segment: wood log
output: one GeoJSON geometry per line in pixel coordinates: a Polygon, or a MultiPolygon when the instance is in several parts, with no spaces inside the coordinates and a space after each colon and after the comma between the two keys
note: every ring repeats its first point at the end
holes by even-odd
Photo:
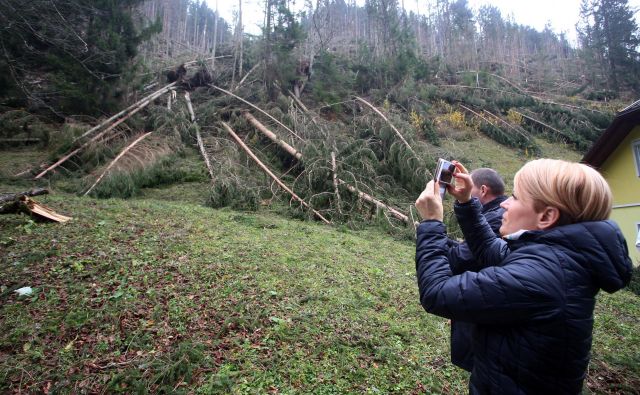
{"type": "Polygon", "coordinates": [[[263,164],[244,143],[230,127],[229,125],[224,122],[221,123],[226,130],[237,143],[249,156],[252,159],[256,162],[261,169],[275,181],[278,185],[292,196],[296,200],[306,208],[310,210],[320,219],[327,224],[332,224],[318,212],[309,205],[301,198],[280,180],[274,173],[269,170],[267,166],[263,164]]]}
{"type": "Polygon", "coordinates": [[[268,129],[254,117],[248,112],[243,112],[242,116],[246,119],[255,127],[267,137],[290,154],[292,156],[299,160],[302,160],[302,154],[294,148],[282,140],[278,138],[275,134],[268,129]]]}
{"type": "Polygon", "coordinates": [[[145,138],[151,134],[151,131],[139,137],[134,141],[122,150],[111,162],[90,188],[85,192],[84,196],[87,196],[93,189],[104,177],[121,157],[125,155],[128,151],[145,138]]]}
{"type": "Polygon", "coordinates": [[[224,89],[216,86],[210,83],[209,86],[235,98],[243,102],[262,113],[267,116],[285,129],[300,140],[304,140],[293,131],[285,125],[269,114],[265,111],[244,99],[236,95],[231,92],[224,89]]]}
{"type": "MultiPolygon", "coordinates": [[[[395,217],[403,221],[407,224],[412,224],[412,222],[407,215],[405,215],[398,210],[391,207],[350,185],[337,177],[335,169],[335,155],[332,151],[332,161],[334,172],[334,187],[336,190],[337,197],[339,200],[339,194],[337,190],[337,184],[345,184],[350,191],[356,194],[362,199],[379,207],[387,210],[395,217]]],[[[293,147],[278,138],[274,133],[270,131],[263,125],[258,122],[254,117],[252,124],[267,137],[280,146],[287,152],[299,160],[302,160],[302,154],[293,147]],[[294,155],[295,153],[299,155],[294,155]]]]}
{"type": "Polygon", "coordinates": [[[203,141],[201,137],[199,125],[195,121],[196,118],[194,113],[192,104],[191,102],[189,93],[185,91],[185,98],[192,121],[196,130],[196,137],[198,146],[201,154],[204,160],[212,182],[215,179],[213,169],[206,151],[204,145],[203,141]]]}
{"type": "Polygon", "coordinates": [[[150,94],[133,104],[116,114],[90,129],[80,136],[74,139],[74,143],[77,141],[86,137],[95,131],[123,116],[132,110],[138,107],[143,103],[148,101],[149,102],[160,96],[165,93],[177,84],[177,82],[173,82],[154,92],[150,94]]]}
{"type": "Polygon", "coordinates": [[[377,207],[384,210],[388,211],[391,215],[407,224],[411,224],[412,223],[407,215],[405,215],[392,207],[373,197],[359,190],[353,186],[347,183],[342,180],[338,179],[338,182],[343,185],[351,192],[357,195],[363,200],[373,204],[377,207]]]}
{"type": "Polygon", "coordinates": [[[35,188],[28,191],[21,192],[17,193],[10,193],[0,194],[0,205],[9,202],[17,201],[23,196],[31,197],[36,196],[44,195],[49,193],[49,190],[45,188],[35,188]]]}
{"type": "MultiPolygon", "coordinates": [[[[82,145],[61,158],[53,164],[34,177],[34,179],[38,179],[68,160],[70,158],[78,153],[92,143],[98,140],[106,134],[122,123],[141,110],[153,101],[157,97],[153,97],[139,104],[139,106],[135,108],[131,111],[125,116],[116,121],[103,131],[98,134],[82,145]]],[[[163,94],[167,92],[163,92],[163,94]]]]}

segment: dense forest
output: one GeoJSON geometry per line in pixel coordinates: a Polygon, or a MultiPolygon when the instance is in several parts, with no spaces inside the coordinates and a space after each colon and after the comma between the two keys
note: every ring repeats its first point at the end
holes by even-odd
{"type": "Polygon", "coordinates": [[[8,142],[35,141],[50,148],[50,161],[15,171],[22,177],[64,177],[70,191],[98,196],[132,196],[142,187],[185,174],[167,175],[164,171],[186,147],[199,147],[213,185],[209,205],[255,208],[274,197],[271,182],[242,151],[226,129],[240,133],[249,151],[258,150],[259,161],[279,173],[278,179],[299,199],[299,210],[340,222],[372,218],[362,204],[363,198],[377,209],[390,210],[389,221],[411,222],[411,203],[438,156],[452,157],[443,140],[471,144],[479,133],[530,158],[541,155],[540,141],[565,144],[583,153],[608,125],[615,114],[639,92],[638,26],[626,0],[582,0],[576,46],[547,26],[542,32],[504,17],[497,7],[487,5],[474,12],[466,0],[417,2],[419,13],[407,12],[398,0],[328,1],[307,2],[304,10],[294,11],[287,0],[265,0],[261,35],[245,34],[240,0],[234,21],[226,21],[203,1],[37,0],[28,3],[4,0],[0,4],[2,56],[0,60],[1,137],[8,142]],[[143,132],[153,134],[133,150],[143,132]],[[182,99],[183,91],[191,94],[188,102],[182,99]]]}

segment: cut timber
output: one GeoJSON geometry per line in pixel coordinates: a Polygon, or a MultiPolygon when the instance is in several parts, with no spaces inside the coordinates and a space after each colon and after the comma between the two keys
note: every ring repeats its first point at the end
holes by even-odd
{"type": "Polygon", "coordinates": [[[93,189],[104,177],[121,157],[123,156],[132,148],[138,143],[151,134],[151,131],[139,137],[129,145],[110,163],[102,174],[98,178],[90,188],[85,192],[84,196],[88,195],[93,189]]]}
{"type": "Polygon", "coordinates": [[[195,116],[189,93],[185,91],[185,97],[190,115],[196,131],[196,136],[197,142],[200,152],[203,157],[206,166],[210,176],[211,180],[214,180],[214,173],[208,156],[205,149],[203,141],[201,137],[199,125],[195,121],[195,116]]]}
{"type": "Polygon", "coordinates": [[[254,117],[248,112],[244,112],[243,115],[245,119],[246,119],[255,127],[266,136],[286,151],[292,156],[299,160],[303,159],[302,158],[302,154],[294,148],[282,140],[278,138],[275,134],[268,129],[254,117]]]}
{"type": "Polygon", "coordinates": [[[255,161],[262,170],[266,173],[283,189],[290,194],[293,198],[299,202],[305,207],[310,210],[320,219],[327,224],[331,224],[331,222],[326,219],[318,212],[307,204],[307,203],[288,187],[260,161],[239,137],[230,127],[229,125],[224,122],[221,123],[226,130],[243,150],[255,161]]]}
{"type": "Polygon", "coordinates": [[[233,93],[222,88],[220,88],[212,84],[208,85],[212,87],[221,91],[226,94],[231,96],[245,103],[264,114],[284,128],[293,135],[302,141],[302,138],[289,128],[283,124],[275,118],[263,110],[253,104],[242,98],[234,94],[233,93]]]}
{"type": "Polygon", "coordinates": [[[355,95],[355,99],[363,103],[369,107],[387,122],[394,131],[405,145],[416,158],[417,158],[417,156],[415,152],[404,138],[397,128],[390,122],[386,116],[375,107],[371,104],[365,100],[355,95]]]}

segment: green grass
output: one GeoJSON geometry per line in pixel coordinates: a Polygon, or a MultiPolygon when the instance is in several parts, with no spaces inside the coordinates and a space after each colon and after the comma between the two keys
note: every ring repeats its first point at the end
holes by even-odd
{"type": "Polygon", "coordinates": [[[0,342],[0,387],[3,391],[34,390],[48,384],[63,391],[130,391],[134,388],[152,392],[170,388],[243,393],[266,392],[274,386],[284,392],[409,392],[415,389],[464,391],[466,375],[447,363],[448,337],[447,321],[425,314],[419,306],[415,281],[412,244],[392,240],[376,232],[356,232],[259,214],[248,214],[152,200],[135,201],[79,199],[65,196],[43,199],[45,203],[75,219],[66,225],[36,224],[21,216],[5,216],[1,229],[3,285],[9,287],[28,285],[38,290],[32,298],[3,297],[0,342]]]}
{"type": "MultiPolygon", "coordinates": [[[[415,276],[413,243],[376,225],[356,231],[293,219],[290,212],[277,206],[252,213],[204,207],[210,192],[210,183],[197,177],[190,182],[138,189],[135,200],[81,198],[56,192],[74,180],[55,179],[50,186],[54,194],[35,199],[74,219],[66,224],[37,223],[22,215],[0,216],[0,393],[37,392],[80,393],[315,393],[319,394],[366,393],[466,393],[468,375],[449,363],[449,322],[425,313],[419,304],[415,276]],[[11,291],[22,286],[32,286],[36,292],[32,296],[19,298],[11,291]]],[[[585,389],[587,393],[632,392],[640,386],[639,334],[640,298],[624,290],[613,295],[601,295],[597,307],[592,361],[585,389]]],[[[527,159],[520,151],[498,146],[482,136],[471,141],[444,140],[442,144],[471,168],[486,166],[498,168],[508,180],[527,159]]],[[[43,152],[13,151],[1,154],[0,167],[7,176],[14,165],[26,165],[46,156],[43,152]]],[[[540,141],[544,156],[579,159],[578,153],[540,141]]],[[[201,175],[198,157],[191,154],[181,158],[174,170],[201,175]]],[[[25,190],[33,183],[0,177],[0,192],[25,190]]]]}
{"type": "MultiPolygon", "coordinates": [[[[50,196],[40,201],[75,219],[66,225],[34,223],[24,216],[8,215],[0,221],[1,281],[5,291],[24,285],[35,287],[35,296],[20,299],[6,291],[0,303],[0,392],[52,390],[63,392],[120,392],[263,393],[277,390],[283,393],[360,393],[465,392],[467,375],[448,362],[448,321],[424,313],[418,302],[412,243],[393,240],[374,230],[354,231],[281,218],[267,213],[242,213],[149,199],[133,201],[85,199],[67,196],[50,196]]],[[[604,392],[640,384],[638,326],[640,307],[638,296],[625,291],[599,297],[590,382],[604,392]]]]}

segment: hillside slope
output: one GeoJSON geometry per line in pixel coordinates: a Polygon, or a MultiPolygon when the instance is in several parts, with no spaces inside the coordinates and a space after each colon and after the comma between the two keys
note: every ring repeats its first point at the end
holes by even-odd
{"type": "MultiPolygon", "coordinates": [[[[57,194],[40,200],[75,219],[66,225],[38,224],[23,216],[3,216],[0,225],[0,269],[3,289],[0,310],[0,386],[1,392],[38,391],[82,392],[287,393],[460,393],[466,390],[466,374],[448,363],[448,322],[425,313],[419,306],[411,242],[396,241],[374,229],[355,231],[282,218],[271,214],[214,210],[189,203],[154,200],[97,200],[57,194]],[[35,288],[34,296],[18,298],[10,291],[22,285],[35,288]]],[[[596,328],[589,384],[595,392],[630,392],[640,384],[640,371],[638,362],[640,298],[624,290],[612,296],[602,294],[596,313],[596,328]]]]}

